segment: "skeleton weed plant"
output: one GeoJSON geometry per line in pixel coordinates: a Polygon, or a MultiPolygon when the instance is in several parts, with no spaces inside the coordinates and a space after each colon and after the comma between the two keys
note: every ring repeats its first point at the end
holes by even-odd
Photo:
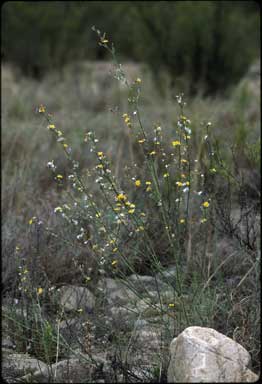
{"type": "MultiPolygon", "coordinates": [[[[73,150],[63,132],[44,105],[40,105],[38,111],[46,121],[48,129],[63,151],[68,161],[69,172],[67,175],[57,172],[57,167],[52,159],[47,165],[51,169],[55,181],[64,191],[64,199],[59,206],[54,207],[54,213],[67,223],[75,237],[75,246],[85,249],[87,254],[108,274],[120,278],[127,284],[126,277],[131,274],[135,274],[139,280],[138,273],[143,267],[154,276],[159,275],[169,284],[174,298],[165,304],[161,299],[161,292],[159,292],[160,307],[150,303],[159,312],[172,316],[173,305],[179,305],[184,323],[189,324],[187,304],[183,298],[184,289],[182,267],[190,263],[192,238],[191,234],[192,226],[197,226],[205,233],[212,210],[212,189],[208,188],[208,181],[217,173],[214,163],[214,155],[211,143],[209,130],[211,123],[206,123],[207,132],[201,144],[201,156],[205,150],[208,158],[205,171],[201,169],[199,156],[194,157],[191,143],[192,131],[190,119],[185,114],[186,104],[182,95],[176,96],[180,112],[177,120],[176,133],[167,147],[163,141],[164,130],[159,123],[155,123],[150,131],[145,129],[140,105],[142,81],[139,77],[130,83],[117,59],[114,46],[99,30],[93,27],[99,39],[99,45],[111,54],[114,62],[114,77],[126,86],[128,93],[128,110],[121,112],[123,123],[137,146],[138,163],[134,162],[125,168],[125,178],[118,180],[114,175],[114,169],[107,154],[102,151],[94,130],[86,132],[83,138],[87,148],[93,154],[95,161],[95,166],[83,170],[73,155],[73,150]],[[175,264],[175,284],[165,277],[164,268],[168,263],[175,264]]],[[[136,284],[129,281],[128,286],[135,294],[139,295],[136,284]]],[[[45,227],[47,231],[54,236],[58,235],[49,227],[45,227]]],[[[35,217],[30,220],[30,225],[39,220],[35,217]]],[[[91,278],[85,275],[86,281],[91,278]]]]}

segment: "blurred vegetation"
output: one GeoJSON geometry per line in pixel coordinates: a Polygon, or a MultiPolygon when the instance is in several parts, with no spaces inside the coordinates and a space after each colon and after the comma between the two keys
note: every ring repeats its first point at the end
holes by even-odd
{"type": "Polygon", "coordinates": [[[2,60],[17,64],[26,75],[40,78],[51,69],[62,69],[67,63],[81,59],[96,60],[107,59],[106,53],[98,49],[91,28],[93,24],[104,31],[108,32],[123,60],[127,58],[135,61],[148,63],[157,78],[159,66],[163,67],[176,82],[182,77],[187,79],[190,93],[195,93],[201,87],[207,93],[222,91],[239,80],[249,66],[260,54],[260,16],[258,3],[251,1],[175,1],[171,2],[161,1],[110,1],[104,2],[100,1],[84,2],[61,1],[19,2],[5,2],[2,11],[2,60]]]}

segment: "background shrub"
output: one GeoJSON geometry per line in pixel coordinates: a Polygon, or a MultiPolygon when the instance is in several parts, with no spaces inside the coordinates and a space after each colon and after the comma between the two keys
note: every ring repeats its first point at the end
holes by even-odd
{"type": "Polygon", "coordinates": [[[96,47],[91,28],[94,23],[103,30],[110,31],[110,35],[122,57],[149,64],[156,77],[160,66],[164,67],[175,82],[182,76],[186,77],[190,92],[196,92],[201,84],[207,92],[223,91],[241,77],[250,63],[259,56],[260,35],[259,30],[260,23],[259,8],[255,1],[175,1],[171,2],[161,1],[127,1],[123,2],[109,1],[78,2],[64,1],[54,2],[43,1],[39,2],[6,2],[2,10],[2,59],[18,64],[24,73],[38,78],[54,67],[60,70],[69,62],[84,59],[107,59],[107,54],[96,47]]]}

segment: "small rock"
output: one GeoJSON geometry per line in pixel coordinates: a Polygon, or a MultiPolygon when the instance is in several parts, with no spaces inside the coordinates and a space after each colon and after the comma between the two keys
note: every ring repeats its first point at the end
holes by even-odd
{"type": "Polygon", "coordinates": [[[120,281],[115,280],[110,278],[106,278],[101,280],[100,280],[98,284],[98,289],[100,289],[106,296],[106,298],[109,304],[119,304],[130,303],[137,300],[137,295],[133,292],[120,281]]]}
{"type": "Polygon", "coordinates": [[[17,347],[16,346],[11,339],[10,336],[7,335],[6,337],[2,337],[2,348],[4,348],[13,350],[17,347]]]}
{"type": "Polygon", "coordinates": [[[52,364],[53,382],[62,383],[78,383],[92,381],[92,377],[94,374],[94,368],[90,362],[86,361],[80,361],[80,359],[74,358],[63,360],[56,364],[52,364]]]}
{"type": "Polygon", "coordinates": [[[36,372],[45,372],[44,376],[48,378],[48,369],[47,365],[43,362],[35,358],[33,358],[27,354],[22,354],[15,353],[11,354],[4,354],[2,364],[2,374],[4,379],[8,381],[15,379],[20,378],[26,375],[31,377],[35,375],[36,372]]]}
{"type": "Polygon", "coordinates": [[[133,274],[128,277],[128,279],[134,288],[138,293],[138,294],[142,294],[149,291],[155,291],[157,292],[166,289],[168,289],[168,285],[162,281],[158,278],[155,278],[151,276],[133,274]]]}
{"type": "Polygon", "coordinates": [[[157,278],[167,284],[172,286],[172,288],[175,284],[176,280],[176,266],[171,266],[169,267],[163,271],[162,271],[157,274],[157,278]]]}
{"type": "Polygon", "coordinates": [[[66,341],[68,343],[72,346],[72,344],[76,342],[76,340],[82,336],[82,332],[83,328],[82,324],[84,320],[82,318],[74,318],[61,321],[60,326],[60,332],[62,336],[66,341]]]}
{"type": "Polygon", "coordinates": [[[95,304],[95,298],[93,294],[86,288],[85,287],[73,286],[64,286],[60,288],[60,293],[61,295],[60,300],[60,304],[68,311],[75,311],[81,309],[88,311],[90,311],[94,308],[95,304]]]}
{"type": "Polygon", "coordinates": [[[148,321],[147,321],[143,319],[139,319],[135,321],[134,325],[135,329],[139,330],[144,328],[144,327],[148,326],[148,321]]]}

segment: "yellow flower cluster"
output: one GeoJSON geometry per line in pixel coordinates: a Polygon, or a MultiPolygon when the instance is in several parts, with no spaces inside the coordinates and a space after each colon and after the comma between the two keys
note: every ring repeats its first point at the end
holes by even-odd
{"type": "Polygon", "coordinates": [[[45,113],[46,109],[42,104],[41,104],[38,109],[38,112],[41,113],[45,113]]]}
{"type": "Polygon", "coordinates": [[[126,113],[124,113],[122,117],[124,118],[124,121],[129,128],[133,127],[132,126],[130,119],[130,116],[126,113]]]}

